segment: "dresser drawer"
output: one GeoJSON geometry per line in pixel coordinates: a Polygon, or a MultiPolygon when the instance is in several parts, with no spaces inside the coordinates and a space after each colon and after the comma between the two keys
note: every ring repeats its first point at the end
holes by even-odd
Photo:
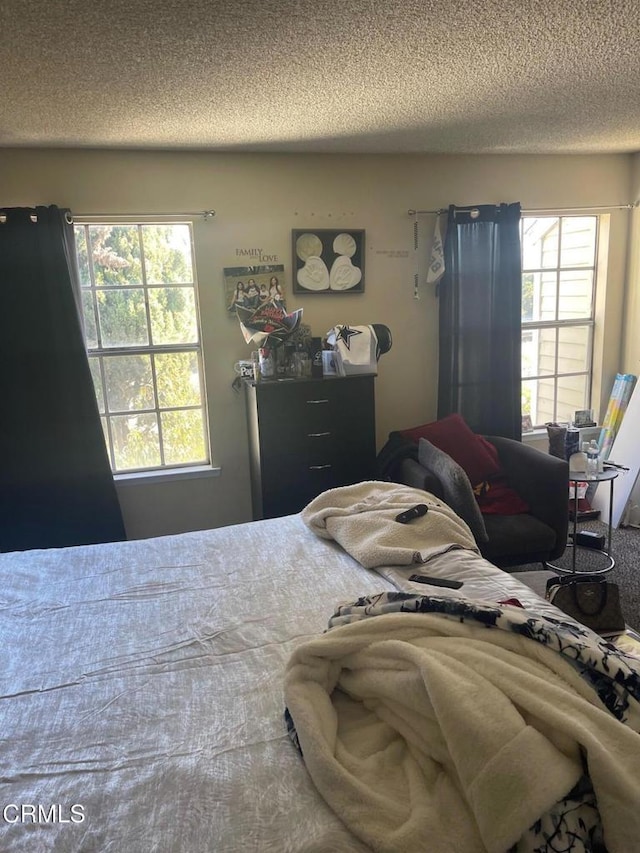
{"type": "Polygon", "coordinates": [[[264,383],[257,389],[258,407],[258,414],[261,430],[266,430],[269,434],[273,429],[282,434],[292,435],[325,432],[331,428],[335,410],[335,391],[321,387],[323,383],[315,383],[311,386],[306,383],[280,384],[273,388],[264,383]]]}
{"type": "Polygon", "coordinates": [[[374,394],[373,375],[340,379],[265,383],[250,386],[247,391],[254,517],[270,517],[300,510],[310,500],[323,490],[371,478],[375,456],[374,394]]]}

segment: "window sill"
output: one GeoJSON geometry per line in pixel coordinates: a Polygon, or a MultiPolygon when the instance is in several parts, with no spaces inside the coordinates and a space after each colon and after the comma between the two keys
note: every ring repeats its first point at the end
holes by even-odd
{"type": "Polygon", "coordinates": [[[549,440],[546,428],[536,429],[522,434],[522,443],[534,448],[542,452],[548,453],[549,449],[549,440]]]}
{"type": "Polygon", "coordinates": [[[548,434],[545,428],[540,428],[525,432],[522,433],[522,443],[534,443],[542,439],[547,438],[548,434]]]}
{"type": "Polygon", "coordinates": [[[184,468],[175,468],[158,470],[116,474],[113,476],[117,486],[142,485],[178,480],[214,477],[220,476],[221,468],[208,465],[199,466],[184,468]]]}

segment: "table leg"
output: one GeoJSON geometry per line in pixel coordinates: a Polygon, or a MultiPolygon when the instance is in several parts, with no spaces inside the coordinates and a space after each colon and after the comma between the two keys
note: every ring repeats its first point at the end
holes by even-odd
{"type": "Polygon", "coordinates": [[[612,531],[613,500],[614,478],[610,482],[610,499],[609,503],[608,524],[608,531],[607,552],[610,557],[611,555],[612,531]]]}
{"type": "MultiPolygon", "coordinates": [[[[572,530],[572,542],[566,544],[571,550],[571,556],[570,567],[566,567],[545,561],[544,565],[547,569],[566,574],[579,574],[577,567],[577,553],[579,546],[577,541],[578,537],[578,491],[579,479],[570,479],[568,495],[571,495],[571,483],[573,483],[573,508],[574,512],[572,530]]],[[[612,542],[613,512],[613,492],[615,475],[602,477],[598,482],[603,482],[607,478],[610,482],[610,495],[607,536],[602,549],[591,549],[601,554],[606,558],[608,564],[601,569],[594,568],[586,573],[601,577],[615,567],[615,559],[611,556],[612,542]]]]}
{"type": "Polygon", "coordinates": [[[574,498],[573,511],[574,515],[573,522],[573,536],[572,543],[573,541],[572,554],[572,573],[576,572],[577,535],[578,504],[578,482],[574,480],[574,498]]]}

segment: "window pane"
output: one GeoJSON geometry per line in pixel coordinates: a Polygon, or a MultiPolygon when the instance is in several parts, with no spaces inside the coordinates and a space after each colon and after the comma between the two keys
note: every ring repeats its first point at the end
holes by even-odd
{"type": "Polygon", "coordinates": [[[85,332],[85,338],[87,349],[97,348],[98,344],[97,327],[92,291],[83,291],[81,295],[82,297],[82,303],[85,332]]]}
{"type": "Polygon", "coordinates": [[[98,311],[103,347],[117,347],[148,344],[148,334],[143,292],[141,289],[127,289],[113,291],[98,291],[98,311]]]}
{"type": "Polygon", "coordinates": [[[177,464],[185,462],[205,462],[207,457],[204,436],[204,428],[201,410],[174,411],[162,412],[161,417],[166,464],[177,464]]]}
{"type": "Polygon", "coordinates": [[[596,217],[581,216],[579,217],[564,217],[562,221],[562,230],[560,264],[562,267],[595,266],[596,231],[597,223],[596,217]]]}
{"type": "Polygon", "coordinates": [[[534,274],[530,273],[524,273],[522,283],[521,317],[522,321],[529,321],[533,320],[534,308],[534,274]]]}
{"type": "Polygon", "coordinates": [[[197,354],[191,352],[187,353],[168,353],[155,355],[155,363],[159,405],[164,408],[178,407],[195,405],[199,406],[201,402],[199,368],[197,354]]]}
{"type": "Polygon", "coordinates": [[[192,250],[192,229],[189,223],[94,223],[75,226],[76,253],[82,287],[83,324],[92,378],[113,471],[142,470],[177,464],[201,464],[208,461],[208,441],[198,323],[195,275],[192,250]]]}
{"type": "Polygon", "coordinates": [[[590,335],[590,329],[586,326],[577,326],[575,327],[562,327],[558,329],[559,350],[558,373],[575,373],[588,371],[590,364],[590,349],[589,345],[590,335]]]}
{"type": "Polygon", "coordinates": [[[104,397],[101,377],[100,372],[100,358],[90,358],[88,359],[95,390],[99,410],[100,414],[105,412],[104,397]]]}
{"type": "Polygon", "coordinates": [[[150,355],[132,355],[108,357],[104,358],[105,381],[109,411],[131,411],[154,408],[155,404],[154,400],[153,383],[150,355]]]}
{"type": "Polygon", "coordinates": [[[107,427],[107,417],[101,417],[100,420],[103,432],[106,447],[109,454],[108,428],[107,427]]]}
{"type": "Polygon", "coordinates": [[[541,426],[546,423],[556,420],[554,404],[555,398],[555,378],[546,379],[524,380],[521,385],[522,413],[530,415],[534,426],[541,426]]]}
{"type": "Polygon", "coordinates": [[[161,463],[157,418],[155,413],[148,414],[116,416],[110,417],[114,447],[116,470],[124,470],[138,468],[158,467],[161,463]]]}
{"type": "Polygon", "coordinates": [[[142,233],[147,284],[177,284],[193,282],[193,276],[191,254],[190,229],[188,225],[172,224],[174,225],[146,225],[142,227],[142,233]]]}
{"type": "Polygon", "coordinates": [[[531,272],[523,275],[522,320],[527,321],[556,321],[557,272],[531,272]]]}
{"type": "Polygon", "coordinates": [[[532,404],[533,396],[533,391],[535,387],[534,383],[530,381],[523,381],[521,384],[521,408],[523,416],[527,415],[531,416],[532,424],[535,424],[534,412],[534,408],[532,404]]]}
{"type": "Polygon", "coordinates": [[[91,283],[88,256],[85,226],[74,226],[74,232],[80,282],[82,287],[89,287],[91,283]]]}
{"type": "Polygon", "coordinates": [[[90,225],[89,231],[95,281],[96,286],[106,286],[128,284],[142,284],[142,272],[138,231],[137,226],[127,225],[90,225]]]}
{"type": "Polygon", "coordinates": [[[190,287],[149,288],[149,307],[151,319],[151,333],[154,345],[173,344],[197,343],[198,339],[194,289],[190,287]]]}
{"type": "Polygon", "coordinates": [[[560,272],[559,320],[590,318],[592,311],[593,274],[591,270],[578,271],[578,270],[560,272]]]}
{"type": "Polygon", "coordinates": [[[557,267],[558,259],[559,219],[555,217],[523,217],[522,240],[522,261],[524,270],[531,270],[557,267]]]}
{"type": "Polygon", "coordinates": [[[587,392],[588,390],[588,376],[584,375],[580,376],[558,377],[557,404],[557,410],[559,418],[564,421],[569,421],[574,419],[575,411],[578,410],[588,408],[587,392]]]}
{"type": "Polygon", "coordinates": [[[529,415],[538,427],[549,420],[570,421],[577,409],[589,407],[590,378],[594,317],[594,298],[596,283],[596,255],[598,228],[598,216],[575,216],[561,217],[522,217],[523,268],[522,285],[522,389],[524,413],[529,415]],[[565,325],[579,320],[580,325],[565,325]],[[541,323],[543,328],[530,328],[541,323]]]}
{"type": "Polygon", "coordinates": [[[526,329],[522,331],[522,377],[528,377],[556,373],[556,331],[553,327],[544,329],[526,329]]]}
{"type": "Polygon", "coordinates": [[[557,332],[555,328],[547,328],[538,330],[537,338],[538,350],[538,373],[541,375],[548,375],[556,372],[556,354],[557,332]]]}

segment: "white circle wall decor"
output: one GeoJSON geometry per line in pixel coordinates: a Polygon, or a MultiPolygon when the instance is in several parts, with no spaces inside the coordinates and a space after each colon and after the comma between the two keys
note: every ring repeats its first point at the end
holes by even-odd
{"type": "Polygon", "coordinates": [[[345,233],[344,232],[337,235],[333,242],[333,249],[336,254],[343,256],[348,256],[350,259],[355,254],[357,246],[355,240],[351,234],[345,233]]]}
{"type": "Polygon", "coordinates": [[[301,260],[306,262],[311,257],[319,257],[322,253],[322,242],[316,234],[310,233],[303,233],[296,239],[296,251],[297,255],[301,260]]]}

